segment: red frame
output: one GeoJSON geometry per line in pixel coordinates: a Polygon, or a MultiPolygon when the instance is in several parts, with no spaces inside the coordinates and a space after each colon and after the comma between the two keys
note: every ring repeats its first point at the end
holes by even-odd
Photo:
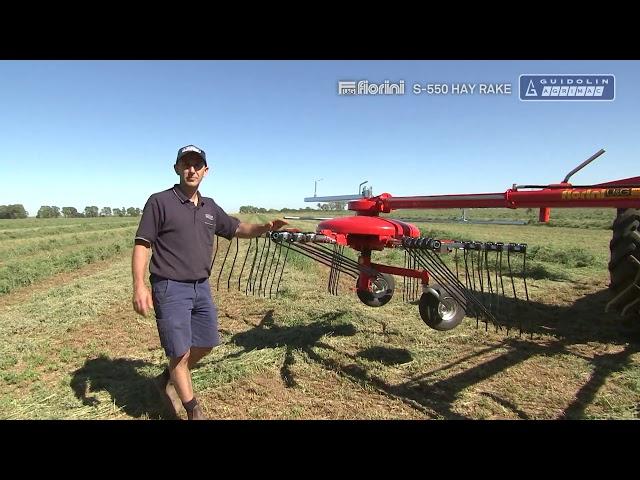
{"type": "Polygon", "coordinates": [[[575,187],[569,183],[554,184],[537,190],[527,190],[509,189],[503,193],[491,193],[398,197],[394,197],[386,192],[376,197],[359,199],[348,203],[349,210],[356,211],[357,215],[376,216],[381,212],[386,213],[398,209],[481,208],[541,208],[540,221],[549,220],[549,208],[587,208],[592,207],[631,208],[640,208],[640,177],[634,177],[586,187],[575,187]]]}
{"type": "MultiPolygon", "coordinates": [[[[386,192],[375,197],[363,198],[349,202],[348,209],[356,212],[356,216],[340,217],[324,221],[319,224],[316,231],[332,238],[340,245],[346,245],[361,252],[359,263],[373,268],[380,272],[421,279],[423,285],[428,285],[429,275],[426,270],[416,270],[371,263],[371,251],[393,246],[397,240],[405,236],[420,237],[420,231],[414,225],[386,218],[379,218],[379,213],[400,209],[484,208],[540,208],[539,221],[548,223],[550,216],[550,208],[585,208],[592,207],[631,208],[640,208],[640,177],[633,177],[590,186],[575,187],[569,183],[554,184],[543,187],[515,187],[503,193],[491,193],[402,197],[394,197],[386,192]]],[[[372,277],[361,272],[357,285],[358,290],[369,290],[372,277]]]]}

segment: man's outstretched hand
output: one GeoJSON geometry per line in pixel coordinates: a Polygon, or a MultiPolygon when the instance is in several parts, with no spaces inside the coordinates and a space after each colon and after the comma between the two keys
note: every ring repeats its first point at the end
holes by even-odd
{"type": "Polygon", "coordinates": [[[269,231],[274,231],[278,230],[284,226],[289,224],[288,223],[288,222],[284,220],[280,219],[276,219],[265,224],[265,227],[268,227],[269,231]]]}

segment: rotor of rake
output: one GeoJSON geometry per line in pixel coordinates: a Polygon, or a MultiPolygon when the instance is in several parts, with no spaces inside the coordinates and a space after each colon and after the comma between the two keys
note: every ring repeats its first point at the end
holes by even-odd
{"type": "Polygon", "coordinates": [[[395,288],[394,275],[403,276],[402,301],[418,303],[420,315],[427,325],[438,330],[448,330],[457,326],[466,315],[475,316],[477,321],[491,322],[500,328],[504,325],[508,327],[513,323],[510,319],[516,311],[519,297],[529,299],[526,281],[526,244],[444,240],[422,237],[403,237],[389,246],[404,250],[404,267],[377,264],[370,261],[371,251],[363,251],[357,261],[344,254],[344,246],[329,235],[288,231],[276,231],[246,242],[230,241],[225,249],[218,239],[211,268],[218,273],[214,275],[216,290],[225,285],[227,289],[234,288],[245,293],[272,298],[279,293],[286,265],[295,258],[306,257],[329,268],[327,291],[338,296],[341,274],[356,280],[356,292],[361,301],[370,306],[382,306],[390,300],[395,288]],[[515,256],[521,256],[523,261],[516,260],[515,256]]]}

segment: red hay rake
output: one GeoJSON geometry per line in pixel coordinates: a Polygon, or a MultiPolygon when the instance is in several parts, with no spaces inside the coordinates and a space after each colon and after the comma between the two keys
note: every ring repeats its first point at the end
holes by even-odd
{"type": "MultiPolygon", "coordinates": [[[[221,278],[226,278],[227,289],[232,287],[232,275],[238,264],[237,290],[241,290],[244,278],[244,293],[271,297],[279,293],[285,265],[293,252],[329,267],[328,292],[337,296],[340,275],[352,277],[358,298],[369,307],[381,307],[390,301],[396,290],[394,276],[403,277],[402,300],[417,303],[420,316],[427,325],[438,330],[449,330],[459,325],[465,316],[475,316],[477,320],[509,328],[523,304],[520,300],[529,301],[526,261],[527,245],[522,243],[484,242],[424,237],[413,224],[378,216],[397,209],[490,208],[539,208],[539,221],[548,223],[552,207],[571,208],[604,207],[618,208],[618,213],[629,217],[628,210],[640,208],[640,176],[592,185],[575,186],[569,183],[569,177],[605,152],[600,150],[569,173],[561,183],[548,185],[515,185],[503,193],[490,193],[405,197],[394,197],[387,193],[372,197],[366,188],[361,194],[351,196],[309,197],[305,201],[326,201],[349,200],[348,207],[356,215],[325,220],[318,224],[315,232],[303,232],[292,229],[267,233],[262,240],[251,241],[241,263],[238,259],[240,244],[235,241],[235,251],[231,256],[233,242],[229,243],[217,277],[216,288],[220,287],[221,278]],[[372,262],[372,252],[388,248],[404,251],[404,267],[372,262]],[[357,261],[344,254],[345,246],[359,253],[357,261]],[[232,255],[231,269],[225,267],[232,255]]],[[[640,264],[635,246],[640,250],[640,236],[637,231],[640,219],[631,215],[631,220],[624,220],[618,240],[629,232],[633,242],[616,259],[613,247],[616,240],[615,227],[610,266],[613,287],[615,272],[622,269],[615,263],[624,261],[625,273],[607,308],[619,310],[624,314],[638,313],[640,303],[640,264]]]]}

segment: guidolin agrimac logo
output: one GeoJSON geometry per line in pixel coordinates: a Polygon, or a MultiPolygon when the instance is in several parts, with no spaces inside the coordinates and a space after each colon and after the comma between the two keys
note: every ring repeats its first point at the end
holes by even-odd
{"type": "Polygon", "coordinates": [[[615,97],[615,76],[611,74],[523,74],[519,76],[520,101],[613,101],[615,97]]]}

